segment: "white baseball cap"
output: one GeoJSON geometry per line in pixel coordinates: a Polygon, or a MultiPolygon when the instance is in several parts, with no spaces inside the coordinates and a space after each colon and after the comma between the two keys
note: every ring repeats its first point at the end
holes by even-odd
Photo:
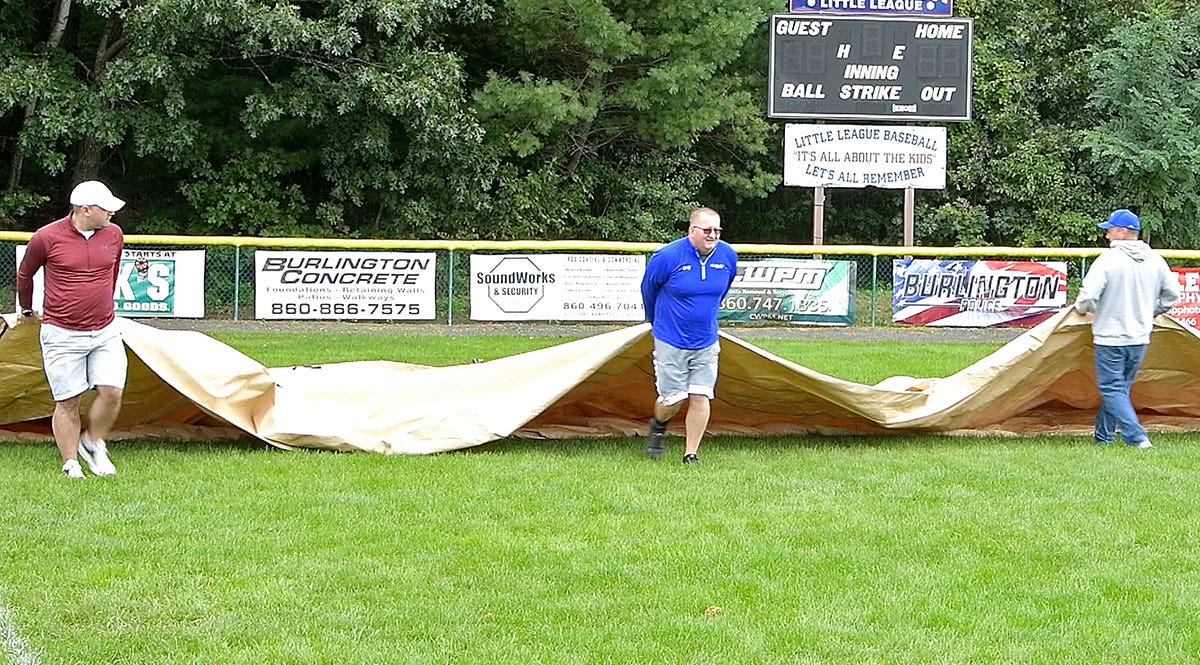
{"type": "Polygon", "coordinates": [[[96,206],[110,212],[118,212],[126,202],[114,196],[107,186],[100,182],[95,180],[81,182],[72,190],[69,201],[72,206],[96,206]]]}

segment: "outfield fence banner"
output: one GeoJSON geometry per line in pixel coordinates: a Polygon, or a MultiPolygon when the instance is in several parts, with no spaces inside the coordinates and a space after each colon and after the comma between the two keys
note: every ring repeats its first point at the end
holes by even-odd
{"type": "Polygon", "coordinates": [[[1171,268],[1178,278],[1181,289],[1181,297],[1179,302],[1167,312],[1171,316],[1195,329],[1200,321],[1200,268],[1171,268]]]}
{"type": "Polygon", "coordinates": [[[127,249],[123,251],[114,297],[116,314],[124,316],[201,318],[205,317],[204,284],[206,254],[205,250],[171,250],[147,248],[127,249]]]}
{"type": "Polygon", "coordinates": [[[788,186],[850,188],[863,188],[869,186],[891,189],[945,189],[947,152],[945,127],[885,127],[875,126],[786,124],[785,128],[784,151],[784,184],[788,186]]]}
{"type": "Polygon", "coordinates": [[[470,259],[470,319],[481,321],[611,321],[618,322],[643,321],[645,317],[640,291],[640,285],[645,263],[644,255],[596,254],[471,254],[470,259]]]}
{"type": "Polygon", "coordinates": [[[853,324],[856,286],[856,266],[854,262],[811,259],[769,259],[757,261],[739,261],[737,274],[722,304],[718,318],[725,322],[820,325],[846,325],[853,324]]]}
{"type": "MultiPolygon", "coordinates": [[[[645,259],[662,244],[595,241],[369,240],[344,238],[248,238],[126,235],[125,250],[204,250],[203,278],[188,276],[177,260],[174,288],[180,292],[173,316],[182,316],[178,303],[185,289],[202,289],[204,319],[253,320],[260,311],[275,318],[353,320],[380,318],[413,323],[438,322],[447,325],[471,320],[472,296],[477,317],[494,316],[496,320],[533,320],[594,322],[642,321],[639,285],[645,259]],[[473,283],[470,255],[525,258],[559,279],[555,255],[580,256],[569,265],[580,272],[586,266],[613,281],[617,265],[625,265],[628,281],[621,297],[592,286],[586,297],[569,301],[574,306],[569,315],[565,304],[553,311],[541,311],[549,302],[535,305],[539,311],[509,313],[487,297],[487,289],[473,283]],[[377,282],[396,278],[371,272],[336,276],[332,268],[309,270],[303,260],[315,260],[318,267],[339,257],[395,257],[409,262],[393,296],[396,299],[369,301],[365,306],[354,297],[377,282]],[[271,274],[257,274],[256,267],[267,257],[288,257],[301,261],[299,267],[285,264],[271,274]],[[336,290],[318,297],[308,289],[336,290]],[[256,282],[275,290],[265,294],[256,282]],[[349,290],[361,278],[357,292],[349,290]]],[[[1010,266],[1022,261],[1058,261],[1054,266],[1065,265],[1072,295],[1094,259],[1104,248],[931,247],[931,246],[810,245],[735,245],[743,260],[793,259],[792,260],[847,261],[855,265],[854,317],[850,325],[894,326],[893,269],[910,267],[893,262],[900,257],[976,262],[999,261],[1010,266]]],[[[0,232],[0,300],[14,304],[16,262],[11,260],[31,234],[25,232],[0,232]]],[[[1175,267],[1200,268],[1200,250],[1158,250],[1175,267]]],[[[529,302],[509,302],[530,295],[494,294],[507,309],[532,309],[529,302]]],[[[969,302],[963,305],[964,312],[989,311],[996,303],[969,302]]],[[[548,299],[569,282],[546,284],[543,294],[548,299]]],[[[991,317],[979,325],[996,325],[990,318],[1008,319],[1015,313],[991,317]]],[[[138,288],[133,282],[125,294],[138,288]]]]}
{"type": "MultiPolygon", "coordinates": [[[[149,248],[123,249],[114,295],[114,310],[117,315],[126,317],[201,318],[205,317],[205,250],[169,250],[149,248]]],[[[40,270],[34,277],[33,309],[40,311],[44,308],[44,272],[40,270]]],[[[27,245],[18,245],[15,251],[17,266],[23,258],[27,245]]]]}
{"type": "Polygon", "coordinates": [[[1035,325],[1067,306],[1067,263],[1054,261],[895,259],[893,263],[893,322],[914,325],[960,327],[1023,326],[1035,325]]]}
{"type": "Polygon", "coordinates": [[[436,315],[436,254],[432,252],[332,251],[280,251],[258,250],[255,254],[255,317],[261,319],[432,320],[436,315]]]}

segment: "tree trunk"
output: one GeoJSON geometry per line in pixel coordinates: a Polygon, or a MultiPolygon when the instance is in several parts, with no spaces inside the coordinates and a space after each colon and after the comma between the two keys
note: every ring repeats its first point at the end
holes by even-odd
{"type": "MultiPolygon", "coordinates": [[[[115,15],[109,18],[97,49],[90,82],[96,89],[101,86],[106,75],[107,64],[121,52],[128,43],[126,36],[119,36],[113,40],[112,35],[121,33],[121,24],[119,16],[115,15]]],[[[82,137],[72,179],[72,185],[83,181],[97,179],[102,155],[102,147],[93,135],[82,137]]]]}
{"type": "Polygon", "coordinates": [[[101,148],[93,136],[84,136],[81,141],[70,186],[74,185],[87,180],[95,180],[98,174],[101,157],[101,148]]]}

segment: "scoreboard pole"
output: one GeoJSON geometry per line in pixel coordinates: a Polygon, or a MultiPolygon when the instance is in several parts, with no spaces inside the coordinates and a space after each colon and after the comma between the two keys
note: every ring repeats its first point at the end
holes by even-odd
{"type": "Polygon", "coordinates": [[[823,245],[824,229],[824,217],[825,187],[817,185],[814,189],[813,212],[813,236],[812,245],[823,245]]]}

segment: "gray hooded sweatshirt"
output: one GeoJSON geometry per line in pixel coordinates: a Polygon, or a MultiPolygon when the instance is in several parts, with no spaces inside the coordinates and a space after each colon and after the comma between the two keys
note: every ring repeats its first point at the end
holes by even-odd
{"type": "Polygon", "coordinates": [[[1094,345],[1121,346],[1145,345],[1149,343],[1154,317],[1169,310],[1180,298],[1180,289],[1177,277],[1171,272],[1164,259],[1141,240],[1114,240],[1109,249],[1101,253],[1086,274],[1074,307],[1081,313],[1094,312],[1092,327],[1094,345]]]}

